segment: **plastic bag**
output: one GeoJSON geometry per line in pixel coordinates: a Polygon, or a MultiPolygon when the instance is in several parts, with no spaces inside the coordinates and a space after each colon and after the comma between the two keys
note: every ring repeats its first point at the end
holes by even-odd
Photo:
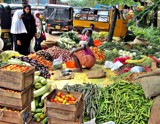
{"type": "Polygon", "coordinates": [[[87,122],[84,122],[84,124],[96,124],[95,120],[96,121],[95,117],[94,119],[91,120],[87,122]]]}
{"type": "Polygon", "coordinates": [[[111,67],[111,71],[114,71],[120,68],[123,64],[120,62],[118,61],[114,63],[112,69],[111,67]]]}
{"type": "Polygon", "coordinates": [[[104,67],[105,68],[112,68],[114,64],[112,64],[114,63],[110,61],[106,61],[104,67]]]}
{"type": "Polygon", "coordinates": [[[115,124],[115,122],[111,121],[103,123],[104,124],[115,124]]]}
{"type": "Polygon", "coordinates": [[[34,50],[35,44],[35,38],[34,36],[30,43],[30,52],[35,52],[35,48],[34,50]]]}
{"type": "Polygon", "coordinates": [[[53,69],[55,70],[61,68],[63,63],[62,56],[61,54],[58,58],[53,61],[53,69]]]}
{"type": "Polygon", "coordinates": [[[132,74],[133,73],[137,73],[145,71],[144,70],[144,68],[140,66],[136,66],[132,68],[131,69],[132,74]]]}

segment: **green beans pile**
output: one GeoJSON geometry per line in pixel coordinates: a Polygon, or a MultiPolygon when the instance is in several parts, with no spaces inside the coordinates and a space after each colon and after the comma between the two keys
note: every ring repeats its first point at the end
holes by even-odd
{"type": "Polygon", "coordinates": [[[96,119],[97,119],[97,123],[100,124],[105,123],[103,122],[113,121],[117,124],[147,124],[148,122],[149,116],[153,101],[145,99],[145,97],[141,87],[137,84],[130,84],[126,82],[122,82],[122,81],[113,84],[107,87],[103,88],[101,88],[101,95],[99,103],[99,107],[96,119]]]}
{"type": "Polygon", "coordinates": [[[65,85],[63,89],[64,90],[70,91],[81,92],[83,94],[84,98],[84,104],[85,102],[84,109],[84,115],[90,117],[88,118],[93,119],[96,115],[98,111],[99,102],[100,96],[100,89],[97,85],[93,84],[90,84],[89,83],[82,85],[78,84],[72,85],[74,86],[65,85]]]}

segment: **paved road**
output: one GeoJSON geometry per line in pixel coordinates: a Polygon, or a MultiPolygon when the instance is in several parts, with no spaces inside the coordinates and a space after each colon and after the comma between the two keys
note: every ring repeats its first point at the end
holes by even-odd
{"type": "Polygon", "coordinates": [[[54,33],[50,35],[51,34],[46,33],[46,36],[47,40],[51,40],[55,41],[59,39],[60,35],[59,33],[54,33]]]}

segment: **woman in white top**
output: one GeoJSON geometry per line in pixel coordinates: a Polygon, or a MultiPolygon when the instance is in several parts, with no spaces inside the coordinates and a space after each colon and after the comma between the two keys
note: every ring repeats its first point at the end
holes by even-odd
{"type": "Polygon", "coordinates": [[[16,35],[23,34],[23,33],[27,33],[27,31],[23,22],[22,18],[23,14],[23,10],[16,10],[14,13],[13,17],[12,18],[11,33],[15,36],[15,40],[16,40],[14,44],[14,49],[19,51],[18,48],[18,44],[20,44],[20,42],[16,39],[16,35]]]}

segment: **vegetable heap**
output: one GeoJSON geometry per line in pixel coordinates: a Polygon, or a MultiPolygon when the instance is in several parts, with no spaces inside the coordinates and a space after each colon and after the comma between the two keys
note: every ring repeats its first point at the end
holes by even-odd
{"type": "Polygon", "coordinates": [[[30,68],[26,66],[14,65],[7,65],[9,66],[2,67],[1,70],[11,71],[20,72],[25,72],[30,68]]]}
{"type": "Polygon", "coordinates": [[[131,57],[136,56],[136,52],[130,53],[132,52],[121,50],[119,50],[119,55],[123,57],[131,57]]]}
{"type": "Polygon", "coordinates": [[[116,49],[112,49],[114,50],[106,51],[105,52],[105,56],[107,61],[112,61],[116,58],[119,57],[118,50],[116,49]]]}
{"type": "Polygon", "coordinates": [[[108,32],[99,32],[99,38],[103,40],[107,38],[108,34],[108,32]]]}
{"type": "Polygon", "coordinates": [[[46,59],[46,60],[53,61],[53,60],[50,54],[47,52],[41,50],[36,53],[37,55],[42,57],[46,59]]]}
{"type": "Polygon", "coordinates": [[[106,60],[105,56],[104,51],[101,50],[96,47],[91,47],[92,52],[93,52],[96,59],[96,62],[101,63],[102,63],[106,60]]]}
{"type": "Polygon", "coordinates": [[[61,37],[63,38],[60,38],[57,42],[59,47],[65,49],[63,48],[67,49],[70,49],[75,46],[76,46],[76,42],[75,42],[69,38],[61,37]]]}
{"type": "Polygon", "coordinates": [[[34,60],[37,60],[38,62],[39,63],[46,67],[51,71],[53,70],[52,66],[52,62],[47,60],[42,57],[39,56],[34,53],[35,54],[32,54],[28,55],[28,57],[34,60]]]}
{"type": "Polygon", "coordinates": [[[80,92],[83,94],[85,103],[84,112],[85,116],[89,116],[90,119],[93,119],[96,115],[98,111],[98,107],[100,96],[100,92],[98,91],[100,91],[98,86],[93,84],[86,84],[82,85],[78,84],[76,84],[72,86],[66,85],[65,85],[63,89],[67,91],[71,91],[80,92]]]}
{"type": "Polygon", "coordinates": [[[48,68],[45,66],[37,62],[39,61],[35,60],[34,60],[26,56],[22,56],[22,57],[17,58],[20,59],[20,60],[28,63],[35,67],[36,72],[37,71],[40,71],[40,76],[42,76],[46,78],[50,78],[50,74],[48,68]]]}
{"type": "Polygon", "coordinates": [[[76,97],[71,94],[69,94],[65,95],[60,92],[58,92],[56,96],[54,97],[56,98],[52,98],[51,101],[51,102],[55,103],[59,103],[68,105],[71,104],[75,104],[75,103],[77,99],[76,97]]]}
{"type": "Polygon", "coordinates": [[[51,55],[53,59],[57,59],[61,54],[63,58],[62,58],[64,62],[66,62],[72,59],[71,58],[69,55],[70,55],[70,52],[67,50],[62,49],[55,46],[54,46],[50,48],[45,51],[51,54],[49,55],[51,55]]]}
{"type": "Polygon", "coordinates": [[[77,43],[79,43],[80,39],[80,36],[79,38],[76,32],[69,31],[71,32],[66,32],[61,35],[61,38],[69,38],[73,41],[77,43]]]}
{"type": "Polygon", "coordinates": [[[101,124],[105,122],[112,121],[113,121],[117,124],[123,124],[121,123],[128,124],[134,124],[132,123],[144,124],[148,123],[148,119],[150,114],[151,107],[153,102],[154,101],[145,99],[145,97],[140,85],[136,84],[131,84],[124,82],[118,82],[116,83],[111,85],[105,88],[102,88],[101,91],[101,96],[99,102],[99,107],[96,118],[98,123],[101,124]]]}
{"type": "Polygon", "coordinates": [[[39,75],[39,72],[36,72],[35,75],[36,75],[34,81],[34,99],[31,104],[31,109],[33,117],[36,122],[38,122],[42,121],[42,124],[47,124],[47,121],[48,119],[44,113],[44,98],[48,95],[49,95],[50,92],[56,88],[56,86],[55,85],[51,85],[51,83],[48,83],[47,79],[43,77],[37,75],[39,75]]]}

